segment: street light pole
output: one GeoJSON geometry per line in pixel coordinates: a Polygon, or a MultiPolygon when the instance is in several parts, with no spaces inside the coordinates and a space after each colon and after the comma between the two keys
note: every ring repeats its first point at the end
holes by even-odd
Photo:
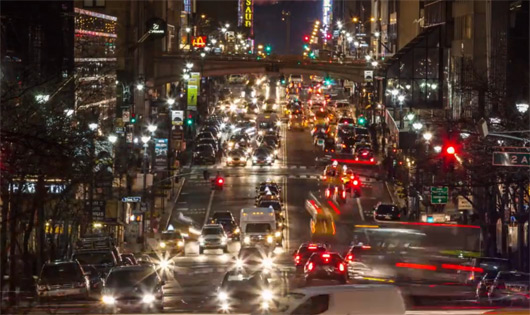
{"type": "MultiPolygon", "coordinates": [[[[141,139],[143,146],[144,149],[143,156],[142,170],[143,174],[143,184],[142,197],[143,203],[145,203],[147,198],[147,183],[146,179],[147,175],[147,156],[148,144],[151,138],[150,136],[142,136],[141,139]]],[[[146,221],[145,211],[143,211],[142,214],[142,225],[141,229],[142,235],[142,251],[145,251],[145,246],[146,240],[145,233],[146,235],[145,226],[145,219],[146,221]]]]}

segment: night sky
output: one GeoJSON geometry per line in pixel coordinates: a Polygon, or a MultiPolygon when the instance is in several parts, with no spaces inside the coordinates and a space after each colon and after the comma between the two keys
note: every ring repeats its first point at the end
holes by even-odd
{"type": "MultiPolygon", "coordinates": [[[[302,52],[303,36],[309,34],[313,23],[315,19],[320,18],[321,10],[321,0],[287,1],[279,1],[255,0],[254,8],[255,12],[254,21],[254,29],[256,44],[270,44],[274,52],[280,54],[299,54],[302,52]],[[286,23],[281,21],[282,15],[282,10],[291,11],[291,43],[289,52],[286,51],[286,23]]],[[[223,23],[227,22],[235,24],[237,21],[237,1],[211,0],[197,0],[197,10],[199,14],[205,14],[214,18],[223,23]]]]}

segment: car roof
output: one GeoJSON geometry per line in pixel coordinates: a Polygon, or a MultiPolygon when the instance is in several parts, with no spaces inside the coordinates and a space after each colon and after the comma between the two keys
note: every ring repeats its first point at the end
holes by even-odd
{"type": "Polygon", "coordinates": [[[222,225],[218,224],[207,224],[203,226],[203,229],[208,228],[221,228],[222,230],[222,225]]]}
{"type": "Polygon", "coordinates": [[[64,264],[74,264],[78,265],[78,262],[75,260],[63,260],[59,261],[47,262],[46,261],[45,266],[56,266],[64,264]]]}
{"type": "Polygon", "coordinates": [[[149,269],[154,271],[155,274],[156,272],[156,271],[152,266],[143,264],[139,264],[137,265],[133,265],[119,266],[115,267],[110,270],[110,273],[117,271],[134,271],[149,270],[149,269]]]}

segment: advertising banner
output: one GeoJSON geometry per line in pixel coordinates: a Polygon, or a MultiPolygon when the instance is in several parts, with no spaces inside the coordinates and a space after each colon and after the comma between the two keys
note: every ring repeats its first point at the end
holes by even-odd
{"type": "Polygon", "coordinates": [[[180,126],[183,125],[184,119],[184,111],[180,110],[173,110],[171,111],[172,115],[171,114],[172,121],[172,125],[176,126],[180,126]]]}
{"type": "Polygon", "coordinates": [[[187,95],[187,104],[188,110],[192,110],[196,111],[197,109],[197,103],[198,87],[199,86],[195,85],[188,84],[187,95]]]}
{"type": "Polygon", "coordinates": [[[154,165],[156,170],[166,170],[168,161],[167,162],[168,150],[168,139],[166,138],[156,138],[155,141],[155,161],[154,165]]]}

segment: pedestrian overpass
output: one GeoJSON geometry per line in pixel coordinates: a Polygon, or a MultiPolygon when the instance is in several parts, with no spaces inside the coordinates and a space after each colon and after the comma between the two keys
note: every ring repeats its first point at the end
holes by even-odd
{"type": "Polygon", "coordinates": [[[235,56],[225,55],[221,56],[209,55],[202,57],[198,55],[162,55],[154,59],[154,69],[155,85],[178,81],[182,78],[183,70],[188,62],[194,64],[192,71],[200,71],[203,76],[222,76],[232,74],[256,73],[284,75],[295,74],[329,76],[335,78],[348,80],[358,82],[364,82],[364,70],[368,70],[372,69],[364,60],[360,61],[341,62],[333,61],[307,60],[294,56],[281,56],[257,60],[251,56],[235,56]]]}

